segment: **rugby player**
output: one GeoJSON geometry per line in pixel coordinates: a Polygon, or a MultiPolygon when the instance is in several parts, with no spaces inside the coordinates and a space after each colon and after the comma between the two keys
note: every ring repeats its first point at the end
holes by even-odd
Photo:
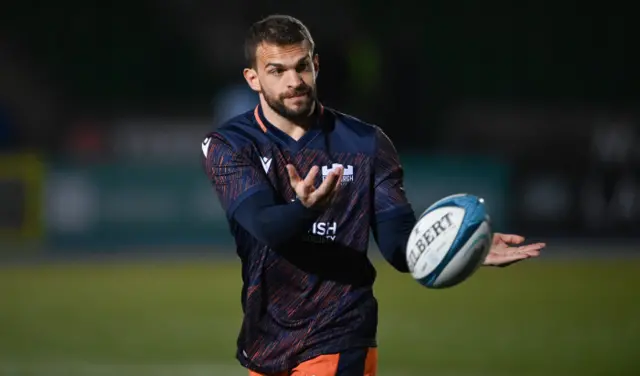
{"type": "MultiPolygon", "coordinates": [[[[322,105],[317,98],[316,81],[320,65],[311,34],[302,22],[290,16],[274,15],[257,22],[249,29],[245,42],[246,67],[243,78],[259,97],[259,105],[253,110],[231,119],[207,136],[202,145],[205,170],[226,213],[241,261],[243,286],[241,299],[244,317],[237,344],[237,359],[252,375],[339,376],[374,376],[377,368],[376,334],[379,307],[371,289],[377,274],[367,255],[370,230],[384,258],[398,271],[406,273],[405,247],[416,217],[403,188],[403,169],[393,144],[380,128],[322,105]]],[[[494,234],[493,245],[484,265],[502,266],[539,255],[543,243],[524,245],[524,238],[515,235],[494,234]]]]}

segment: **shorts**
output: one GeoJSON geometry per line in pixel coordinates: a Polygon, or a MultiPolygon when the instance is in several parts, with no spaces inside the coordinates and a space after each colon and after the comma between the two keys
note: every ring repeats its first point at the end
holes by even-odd
{"type": "Polygon", "coordinates": [[[368,349],[357,349],[347,350],[338,354],[334,354],[322,355],[304,362],[299,365],[292,370],[270,375],[264,375],[250,371],[248,376],[376,376],[377,370],[377,348],[370,348],[368,349]]]}

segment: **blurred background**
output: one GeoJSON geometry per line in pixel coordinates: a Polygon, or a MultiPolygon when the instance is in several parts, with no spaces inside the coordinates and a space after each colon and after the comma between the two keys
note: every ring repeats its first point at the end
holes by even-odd
{"type": "Polygon", "coordinates": [[[398,147],[406,172],[406,189],[417,212],[449,193],[468,192],[485,197],[497,231],[517,233],[549,243],[541,259],[502,270],[481,270],[473,279],[445,292],[427,291],[379,261],[376,288],[381,305],[381,375],[640,375],[640,253],[640,59],[636,56],[638,28],[631,6],[616,2],[539,1],[514,3],[505,1],[324,1],[318,4],[298,1],[62,1],[3,2],[0,22],[0,375],[245,375],[233,359],[240,319],[240,271],[225,218],[199,163],[201,138],[226,119],[254,107],[258,100],[242,80],[244,33],[251,23],[274,12],[298,16],[310,29],[320,55],[319,95],[324,104],[381,126],[398,147]]]}

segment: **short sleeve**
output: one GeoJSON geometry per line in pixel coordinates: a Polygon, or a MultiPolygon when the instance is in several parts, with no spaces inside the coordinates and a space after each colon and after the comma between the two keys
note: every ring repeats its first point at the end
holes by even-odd
{"type": "Polygon", "coordinates": [[[218,133],[214,133],[204,139],[202,144],[203,166],[207,175],[214,187],[222,208],[226,211],[227,217],[231,218],[242,201],[259,191],[271,189],[269,183],[263,172],[252,163],[248,155],[236,150],[218,133]]]}
{"type": "Polygon", "coordinates": [[[382,130],[378,128],[376,132],[376,151],[374,163],[374,214],[375,220],[379,222],[400,215],[412,212],[412,208],[405,194],[403,178],[404,172],[397,152],[392,142],[382,130]]]}

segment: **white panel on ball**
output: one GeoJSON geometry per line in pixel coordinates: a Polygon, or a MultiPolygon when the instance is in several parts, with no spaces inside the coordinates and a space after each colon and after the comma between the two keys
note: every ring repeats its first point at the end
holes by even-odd
{"type": "Polygon", "coordinates": [[[457,207],[442,207],[429,212],[422,217],[414,229],[408,241],[409,249],[409,268],[414,278],[419,279],[423,278],[430,274],[441,262],[451,247],[455,239],[465,214],[465,210],[457,207]]]}
{"type": "Polygon", "coordinates": [[[486,235],[491,233],[488,222],[483,222],[473,235],[467,242],[455,255],[436,278],[433,287],[440,288],[456,285],[473,274],[482,263],[486,256],[490,248],[491,237],[486,235]]]}

